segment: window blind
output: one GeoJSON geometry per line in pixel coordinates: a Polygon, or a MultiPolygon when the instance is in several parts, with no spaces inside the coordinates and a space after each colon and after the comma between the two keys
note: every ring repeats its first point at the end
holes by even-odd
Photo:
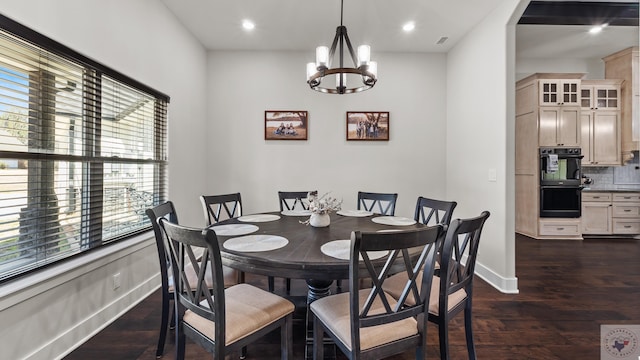
{"type": "Polygon", "coordinates": [[[166,200],[167,176],[166,131],[168,98],[120,74],[90,60],[5,18],[0,16],[0,282],[148,230],[150,225],[143,211],[166,200]]]}

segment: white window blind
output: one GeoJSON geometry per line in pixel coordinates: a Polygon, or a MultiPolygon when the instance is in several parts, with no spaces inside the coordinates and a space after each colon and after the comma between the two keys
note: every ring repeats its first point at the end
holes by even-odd
{"type": "Polygon", "coordinates": [[[72,256],[148,230],[150,225],[144,213],[145,209],[166,200],[166,130],[168,98],[127,78],[5,18],[0,16],[0,281],[4,281],[72,256]]]}

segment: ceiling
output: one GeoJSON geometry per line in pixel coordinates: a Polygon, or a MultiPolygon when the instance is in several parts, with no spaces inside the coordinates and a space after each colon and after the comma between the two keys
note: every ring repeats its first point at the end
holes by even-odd
{"type": "MultiPolygon", "coordinates": [[[[317,45],[329,45],[340,22],[340,0],[161,0],[177,18],[208,50],[274,50],[309,51],[312,55],[317,45]],[[244,18],[254,22],[257,26],[251,31],[245,31],[241,25],[244,18]]],[[[344,0],[344,22],[354,47],[360,44],[371,45],[373,59],[376,52],[447,52],[468,32],[504,0],[344,0]],[[406,34],[401,26],[410,21],[415,22],[415,30],[406,34]],[[443,37],[449,37],[443,44],[436,44],[443,37]]],[[[516,33],[516,57],[547,57],[594,58],[601,57],[629,46],[638,45],[638,26],[610,26],[597,36],[587,34],[588,27],[584,25],[518,25],[516,33]]],[[[544,16],[545,8],[535,8],[537,19],[554,18],[554,24],[558,22],[557,17],[539,17],[541,11],[544,16]]],[[[622,2],[637,4],[637,0],[623,0],[622,2]]],[[[553,8],[549,14],[557,14],[559,9],[553,8]]],[[[559,4],[564,2],[537,2],[559,4]]],[[[597,3],[587,1],[580,4],[597,3]]],[[[532,4],[527,11],[534,10],[532,4]]]]}

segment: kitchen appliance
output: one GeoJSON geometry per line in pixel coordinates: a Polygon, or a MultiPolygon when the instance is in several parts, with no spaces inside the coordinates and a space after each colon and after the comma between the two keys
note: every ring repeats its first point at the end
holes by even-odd
{"type": "Polygon", "coordinates": [[[577,218],[581,217],[581,192],[584,187],[581,183],[581,161],[582,157],[580,148],[549,148],[545,147],[539,149],[540,161],[540,218],[554,217],[558,218],[577,218]]]}

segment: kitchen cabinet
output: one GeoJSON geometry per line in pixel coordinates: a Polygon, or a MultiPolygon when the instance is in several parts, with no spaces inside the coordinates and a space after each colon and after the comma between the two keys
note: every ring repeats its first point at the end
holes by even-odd
{"type": "Polygon", "coordinates": [[[580,108],[576,106],[551,106],[547,107],[540,107],[539,112],[539,146],[552,147],[558,146],[567,147],[579,147],[581,135],[580,118],[580,108]]]}
{"type": "Polygon", "coordinates": [[[619,96],[622,80],[584,80],[581,85],[581,111],[580,115],[581,131],[581,144],[583,157],[582,166],[612,166],[621,165],[621,156],[619,96]]]}
{"type": "Polygon", "coordinates": [[[612,215],[611,193],[601,193],[583,192],[582,197],[582,234],[612,234],[612,215]]]}
{"type": "Polygon", "coordinates": [[[621,79],[625,81],[621,84],[619,107],[620,105],[621,157],[622,163],[626,163],[633,158],[633,151],[640,150],[640,80],[639,47],[632,47],[620,51],[603,58],[605,65],[605,79],[621,79]]]}
{"type": "Polygon", "coordinates": [[[593,192],[589,191],[583,193],[582,206],[582,234],[607,235],[633,235],[640,234],[640,192],[593,192]]]}
{"type": "Polygon", "coordinates": [[[544,79],[539,81],[539,106],[579,106],[579,92],[581,81],[580,79],[544,79]]]}

